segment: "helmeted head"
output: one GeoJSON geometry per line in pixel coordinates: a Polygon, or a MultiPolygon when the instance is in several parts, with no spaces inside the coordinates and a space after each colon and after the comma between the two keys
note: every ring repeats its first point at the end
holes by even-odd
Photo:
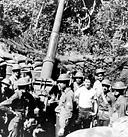
{"type": "Polygon", "coordinates": [[[60,74],[59,78],[57,80],[58,82],[65,81],[70,81],[70,76],[67,74],[60,74]]]}
{"type": "Polygon", "coordinates": [[[103,91],[105,92],[109,91],[111,84],[111,83],[109,79],[104,79],[102,82],[103,91]]]}
{"type": "Polygon", "coordinates": [[[25,69],[21,70],[21,76],[23,77],[27,77],[27,76],[31,78],[32,78],[32,73],[30,69],[25,69]]]}
{"type": "Polygon", "coordinates": [[[11,87],[11,83],[10,79],[5,78],[5,80],[4,78],[1,82],[1,93],[4,93],[5,91],[5,90],[9,89],[10,85],[11,87]]]}
{"type": "Polygon", "coordinates": [[[103,80],[104,76],[105,70],[104,70],[102,68],[96,69],[95,75],[96,74],[98,80],[101,81],[103,80]]]}
{"type": "Polygon", "coordinates": [[[76,80],[77,84],[82,84],[84,76],[82,72],[80,71],[79,71],[75,74],[74,79],[76,80]]]}
{"type": "Polygon", "coordinates": [[[12,71],[20,70],[21,69],[19,65],[18,64],[14,64],[12,68],[12,71]]]}
{"type": "Polygon", "coordinates": [[[80,71],[79,71],[75,74],[74,78],[83,78],[84,76],[82,72],[80,71]]]}
{"type": "Polygon", "coordinates": [[[1,83],[7,85],[7,86],[11,86],[11,82],[10,79],[5,78],[5,79],[2,80],[1,83]]]}
{"type": "Polygon", "coordinates": [[[23,77],[21,78],[17,81],[17,85],[19,89],[26,89],[26,87],[27,87],[32,83],[29,81],[30,80],[25,77],[23,77]]]}
{"type": "Polygon", "coordinates": [[[121,93],[123,96],[125,89],[128,87],[123,83],[125,82],[119,81],[118,81],[114,83],[112,87],[112,89],[114,90],[114,94],[117,98],[121,93]]]}
{"type": "Polygon", "coordinates": [[[62,90],[66,88],[68,85],[69,87],[70,77],[68,74],[60,74],[59,79],[58,77],[57,81],[59,85],[62,90]]]}
{"type": "Polygon", "coordinates": [[[12,68],[12,70],[16,77],[19,77],[21,68],[18,64],[14,64],[12,68]]]}
{"type": "Polygon", "coordinates": [[[121,90],[119,89],[123,90],[127,88],[127,86],[125,86],[124,82],[120,81],[118,81],[114,83],[112,87],[114,89],[118,89],[121,90]]]}

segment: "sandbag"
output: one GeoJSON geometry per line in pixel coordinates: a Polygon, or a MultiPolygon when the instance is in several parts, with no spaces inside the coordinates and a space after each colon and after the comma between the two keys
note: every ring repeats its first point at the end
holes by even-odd
{"type": "Polygon", "coordinates": [[[128,137],[128,116],[124,116],[126,117],[119,118],[118,120],[111,124],[111,126],[107,127],[103,126],[101,127],[97,127],[85,129],[78,130],[67,135],[66,137],[128,137]]]}
{"type": "Polygon", "coordinates": [[[66,136],[67,137],[114,137],[110,127],[93,127],[95,128],[91,128],[78,130],[74,132],[73,132],[66,136]]]}

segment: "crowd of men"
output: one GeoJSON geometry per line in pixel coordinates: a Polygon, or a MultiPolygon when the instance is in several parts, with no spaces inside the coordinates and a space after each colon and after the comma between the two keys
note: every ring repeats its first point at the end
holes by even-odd
{"type": "MultiPolygon", "coordinates": [[[[58,123],[56,123],[56,128],[59,127],[57,131],[57,136],[64,136],[72,131],[77,130],[83,128],[92,128],[95,126],[111,126],[111,124],[119,118],[127,115],[127,97],[126,99],[127,86],[121,81],[115,81],[112,83],[109,79],[104,77],[105,71],[101,68],[96,69],[95,74],[95,82],[93,83],[87,74],[83,74],[81,71],[77,71],[75,75],[73,75],[69,72],[60,74],[56,82],[50,79],[52,86],[47,92],[46,87],[39,83],[41,96],[38,93],[36,87],[34,84],[35,81],[31,73],[31,67],[26,67],[24,70],[21,65],[17,63],[12,65],[12,71],[11,75],[4,78],[1,77],[0,108],[0,137],[20,137],[25,136],[25,132],[27,137],[31,136],[38,137],[40,133],[44,133],[44,121],[45,117],[43,112],[47,111],[47,108],[55,104],[53,112],[55,113],[56,117],[53,118],[58,120],[58,123]],[[73,130],[68,130],[70,129],[66,127],[72,127],[73,130]]],[[[49,113],[50,120],[53,115],[49,113]]],[[[55,126],[54,122],[53,126],[55,126]]]]}

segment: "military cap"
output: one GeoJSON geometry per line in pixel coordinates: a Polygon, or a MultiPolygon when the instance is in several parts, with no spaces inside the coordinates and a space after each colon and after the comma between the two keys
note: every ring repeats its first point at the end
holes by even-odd
{"type": "Polygon", "coordinates": [[[17,64],[14,64],[12,68],[12,71],[19,70],[22,68],[17,64]]]}
{"type": "Polygon", "coordinates": [[[103,73],[101,74],[105,73],[105,70],[101,68],[98,69],[97,68],[95,73],[98,74],[103,73]]]}
{"type": "Polygon", "coordinates": [[[20,86],[26,86],[32,83],[26,78],[24,77],[22,78],[21,78],[17,81],[17,85],[20,86]]]}
{"type": "Polygon", "coordinates": [[[22,68],[21,73],[27,73],[32,71],[29,69],[23,69],[22,68]]]}
{"type": "Polygon", "coordinates": [[[114,89],[126,89],[128,87],[126,86],[125,86],[124,82],[120,81],[118,81],[114,83],[112,87],[114,89]]]}
{"type": "Polygon", "coordinates": [[[84,76],[82,72],[80,71],[79,71],[75,74],[74,78],[83,78],[84,76]]]}
{"type": "Polygon", "coordinates": [[[60,74],[59,79],[58,77],[57,81],[70,81],[70,76],[67,74],[60,74]]]}
{"type": "Polygon", "coordinates": [[[11,83],[10,79],[5,78],[6,79],[4,79],[0,82],[6,85],[9,86],[11,85],[11,83]]]}
{"type": "Polygon", "coordinates": [[[107,85],[110,86],[111,85],[110,80],[106,79],[105,78],[102,82],[103,85],[107,85]]]}

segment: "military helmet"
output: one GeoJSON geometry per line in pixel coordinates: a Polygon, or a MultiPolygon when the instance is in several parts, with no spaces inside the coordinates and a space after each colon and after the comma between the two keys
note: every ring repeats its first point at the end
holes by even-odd
{"type": "Polygon", "coordinates": [[[11,83],[10,79],[5,78],[6,79],[4,79],[0,82],[6,85],[9,86],[11,85],[11,83]]]}
{"type": "Polygon", "coordinates": [[[70,81],[70,76],[67,74],[60,74],[59,79],[58,77],[57,81],[70,81]]]}
{"type": "Polygon", "coordinates": [[[83,78],[84,76],[82,72],[80,71],[79,71],[75,74],[74,78],[83,78]]]}
{"type": "Polygon", "coordinates": [[[118,81],[114,83],[112,87],[114,89],[126,89],[128,87],[126,86],[125,85],[122,81],[118,81]]]}
{"type": "Polygon", "coordinates": [[[19,70],[21,69],[19,65],[18,64],[14,64],[12,68],[12,71],[19,70]]]}
{"type": "Polygon", "coordinates": [[[98,74],[103,73],[101,74],[105,73],[105,70],[100,68],[95,70],[97,71],[94,73],[98,74]]]}
{"type": "Polygon", "coordinates": [[[21,78],[17,81],[17,85],[20,86],[26,86],[32,83],[29,81],[30,80],[24,77],[22,78],[21,78]]]}
{"type": "Polygon", "coordinates": [[[23,69],[22,68],[21,73],[28,73],[32,71],[29,69],[23,69]]]}
{"type": "Polygon", "coordinates": [[[106,79],[105,78],[102,82],[103,85],[107,85],[110,86],[111,85],[110,80],[106,79]]]}

